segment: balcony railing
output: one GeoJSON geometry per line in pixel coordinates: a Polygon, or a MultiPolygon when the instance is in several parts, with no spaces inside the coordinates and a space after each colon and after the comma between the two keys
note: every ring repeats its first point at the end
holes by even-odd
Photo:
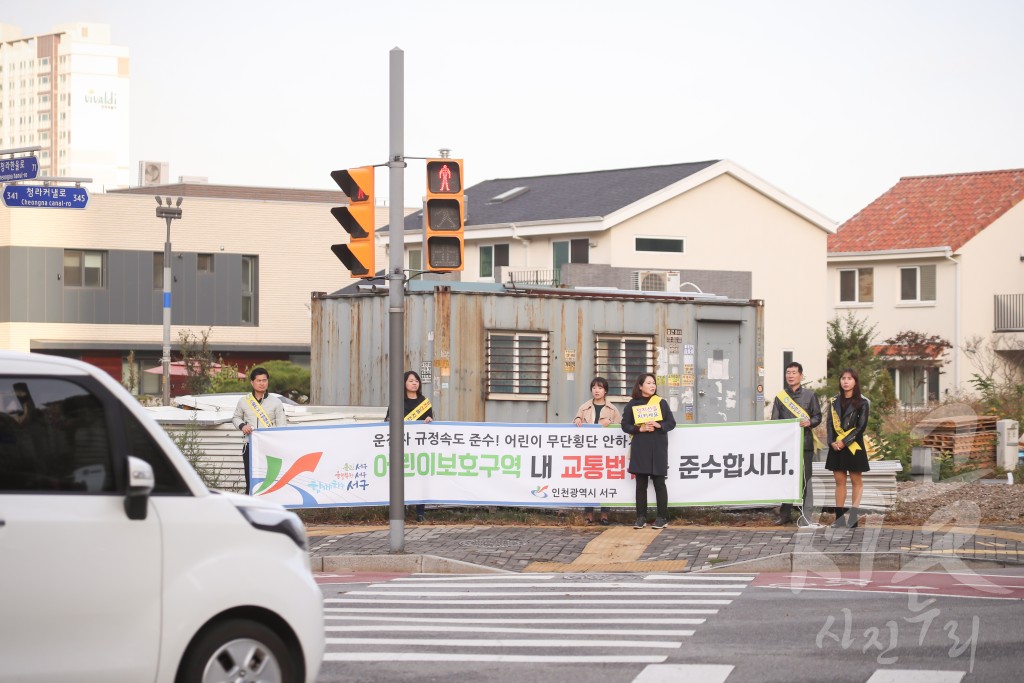
{"type": "Polygon", "coordinates": [[[995,295],[994,328],[994,332],[1009,332],[1024,331],[1024,293],[1013,294],[995,295]]]}
{"type": "Polygon", "coordinates": [[[502,276],[506,285],[543,286],[560,286],[560,273],[559,269],[538,270],[517,270],[506,269],[502,276]]]}

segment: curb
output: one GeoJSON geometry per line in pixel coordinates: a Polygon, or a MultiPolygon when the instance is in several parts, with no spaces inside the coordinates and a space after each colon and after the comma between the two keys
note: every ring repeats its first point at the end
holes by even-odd
{"type": "Polygon", "coordinates": [[[452,574],[516,574],[509,571],[431,555],[419,554],[387,554],[385,555],[343,555],[311,557],[311,569],[315,572],[398,572],[452,574]]]}
{"type": "Polygon", "coordinates": [[[1021,562],[964,557],[950,554],[885,552],[873,553],[792,552],[716,565],[712,567],[694,570],[689,573],[734,573],[738,571],[765,572],[806,571],[817,572],[855,569],[885,571],[905,570],[910,572],[937,571],[956,573],[965,569],[1015,568],[1024,566],[1021,562]]]}

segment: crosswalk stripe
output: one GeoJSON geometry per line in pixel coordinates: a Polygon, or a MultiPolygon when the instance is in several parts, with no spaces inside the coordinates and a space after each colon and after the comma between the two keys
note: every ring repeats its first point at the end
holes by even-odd
{"type": "MultiPolygon", "coordinates": [[[[715,589],[734,588],[743,589],[750,586],[745,583],[721,583],[651,584],[638,581],[622,582],[596,582],[588,584],[577,581],[567,582],[489,584],[485,585],[461,586],[465,588],[477,588],[487,590],[499,588],[541,588],[546,589],[571,587],[577,589],[633,589],[648,590],[653,588],[665,589],[657,594],[662,594],[675,591],[681,588],[690,589],[715,589]]],[[[384,583],[371,584],[367,589],[388,589],[393,592],[411,591],[426,588],[439,588],[450,589],[458,587],[443,583],[423,583],[412,585],[406,584],[395,586],[384,583]]]]}
{"type": "Polygon", "coordinates": [[[325,638],[326,645],[392,645],[442,647],[532,647],[537,648],[564,647],[639,648],[672,649],[680,648],[683,643],[676,641],[623,640],[565,639],[451,639],[413,638],[325,638]]]}
{"type": "Polygon", "coordinates": [[[559,655],[555,656],[496,654],[459,654],[392,652],[367,653],[363,652],[346,652],[342,653],[326,653],[322,661],[333,662],[393,662],[397,661],[452,662],[528,663],[547,664],[567,663],[572,664],[599,663],[644,664],[664,662],[668,656],[658,655],[583,655],[577,656],[559,655]]]}
{"type": "MultiPolygon", "coordinates": [[[[525,605],[530,604],[549,605],[561,602],[574,605],[583,604],[591,604],[614,605],[629,602],[625,600],[584,599],[562,600],[556,599],[560,596],[554,593],[550,598],[541,600],[476,600],[427,600],[387,599],[376,598],[368,599],[330,599],[324,602],[339,604],[369,603],[378,604],[449,604],[468,605],[505,605],[514,604],[525,605]]],[[[659,599],[658,605],[730,605],[733,600],[699,599],[681,599],[677,600],[659,599]]]]}
{"type": "MultiPolygon", "coordinates": [[[[361,614],[341,615],[326,614],[325,619],[356,621],[406,622],[420,624],[525,624],[580,624],[581,620],[577,618],[569,619],[511,619],[507,618],[497,619],[479,619],[462,617],[454,618],[433,618],[400,616],[402,617],[366,615],[361,614]]],[[[680,618],[662,619],[640,618],[602,618],[598,619],[586,619],[585,624],[642,624],[651,626],[662,625],[698,625],[706,622],[705,618],[680,618]]],[[[465,614],[463,610],[458,610],[458,614],[465,614]]],[[[604,611],[597,611],[598,614],[604,614],[604,611]]],[[[488,609],[487,614],[494,613],[488,609]]],[[[566,612],[559,611],[559,615],[566,612]]]]}
{"type": "Polygon", "coordinates": [[[949,670],[907,670],[886,669],[882,670],[876,670],[866,683],[959,683],[963,678],[966,672],[949,670]]]}
{"type": "Polygon", "coordinates": [[[664,614],[668,615],[689,614],[718,614],[718,609],[689,609],[653,610],[649,607],[639,606],[634,608],[614,609],[517,608],[501,609],[487,609],[469,610],[458,608],[415,608],[411,607],[397,608],[382,608],[362,607],[354,608],[328,607],[324,608],[326,613],[347,613],[351,612],[360,614],[383,613],[420,614],[479,614],[483,615],[508,614],[606,615],[617,614],[642,614],[653,615],[664,614]]]}
{"type": "MultiPolygon", "coordinates": [[[[633,628],[627,628],[612,630],[604,630],[592,628],[544,628],[481,626],[464,626],[446,625],[443,630],[447,633],[452,632],[479,633],[502,633],[550,635],[623,636],[651,636],[656,637],[663,636],[688,637],[693,635],[696,631],[687,629],[675,630],[640,630],[633,628]]],[[[423,624],[410,623],[405,625],[385,624],[374,626],[374,633],[416,632],[420,634],[423,630],[423,624]]],[[[325,631],[330,633],[347,632],[356,632],[365,633],[367,629],[365,624],[349,626],[326,626],[325,631]]],[[[588,626],[593,622],[587,621],[588,626]]]]}
{"type": "Polygon", "coordinates": [[[629,591],[621,590],[609,591],[597,590],[548,592],[544,591],[517,591],[475,592],[469,593],[457,591],[391,591],[355,590],[345,594],[351,596],[407,596],[414,598],[422,596],[429,597],[460,597],[468,595],[494,597],[527,596],[550,596],[556,598],[568,596],[584,596],[591,595],[604,596],[609,595],[635,597],[698,596],[712,595],[717,596],[739,596],[742,592],[732,591],[673,591],[669,593],[658,591],[629,591]]]}
{"type": "Polygon", "coordinates": [[[683,680],[689,683],[724,683],[734,668],[730,665],[674,664],[657,664],[646,667],[631,683],[678,683],[683,680]]]}

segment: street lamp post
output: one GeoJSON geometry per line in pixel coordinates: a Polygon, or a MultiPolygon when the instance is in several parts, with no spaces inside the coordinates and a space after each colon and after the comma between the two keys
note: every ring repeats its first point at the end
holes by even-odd
{"type": "Polygon", "coordinates": [[[171,249],[170,232],[172,220],[182,218],[182,212],[181,205],[184,198],[178,197],[173,207],[171,197],[166,197],[166,207],[160,196],[155,196],[157,202],[156,217],[166,219],[166,237],[164,246],[163,269],[163,345],[161,362],[163,371],[162,376],[162,387],[163,405],[170,406],[170,334],[171,312],[171,249]]]}

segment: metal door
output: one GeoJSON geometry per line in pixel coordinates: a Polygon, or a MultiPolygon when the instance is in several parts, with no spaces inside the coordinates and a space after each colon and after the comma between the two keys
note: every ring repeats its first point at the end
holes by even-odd
{"type": "Polygon", "coordinates": [[[702,423],[740,422],[739,395],[739,378],[741,374],[739,349],[741,324],[737,322],[721,322],[699,321],[697,327],[697,385],[696,422],[702,423]]]}

